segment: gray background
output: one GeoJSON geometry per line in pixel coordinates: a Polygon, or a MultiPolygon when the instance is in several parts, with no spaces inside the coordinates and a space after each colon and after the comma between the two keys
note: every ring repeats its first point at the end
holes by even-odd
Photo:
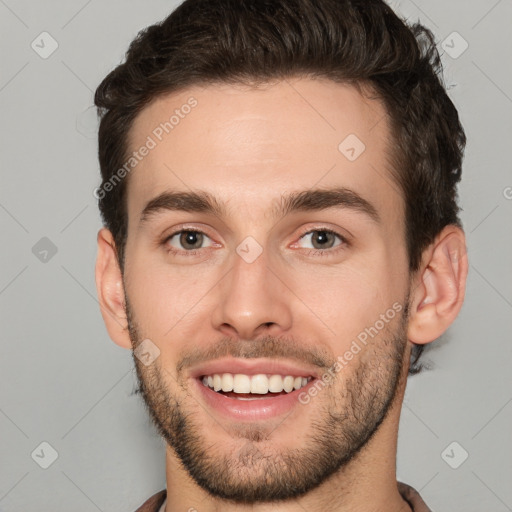
{"type": "MultiPolygon", "coordinates": [[[[164,445],[152,427],[139,398],[132,395],[136,383],[130,353],[110,341],[101,318],[94,283],[96,235],[101,223],[92,190],[99,184],[95,112],[92,106],[93,91],[108,71],[121,61],[128,44],[140,29],[164,18],[178,3],[174,1],[154,0],[52,0],[0,0],[1,73],[0,78],[0,130],[2,185],[0,192],[0,216],[2,243],[0,270],[1,346],[0,371],[0,511],[130,511],[165,485],[164,445]],[[45,60],[30,46],[34,40],[40,52],[52,48],[48,36],[38,36],[45,30],[58,42],[58,49],[45,60]],[[49,443],[58,457],[46,470],[39,466],[52,462],[52,449],[40,443],[49,443]]],[[[512,74],[510,69],[512,5],[510,1],[404,1],[391,3],[398,12],[412,21],[419,20],[434,31],[441,50],[445,39],[451,50],[443,53],[446,82],[469,138],[460,193],[470,264],[465,304],[453,327],[425,353],[433,368],[409,380],[400,426],[398,453],[398,478],[417,488],[433,511],[496,512],[512,510],[512,424],[511,341],[512,294],[511,249],[512,177],[509,154],[512,138],[512,74]],[[470,46],[460,56],[463,41],[451,35],[456,30],[470,46]]]]}

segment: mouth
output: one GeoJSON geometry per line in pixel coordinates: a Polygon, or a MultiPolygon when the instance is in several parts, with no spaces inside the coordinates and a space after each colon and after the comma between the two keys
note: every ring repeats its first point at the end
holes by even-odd
{"type": "Polygon", "coordinates": [[[282,415],[289,415],[296,407],[302,407],[300,398],[319,378],[316,368],[300,367],[290,362],[265,359],[254,360],[230,358],[211,362],[191,371],[190,377],[193,382],[194,393],[198,395],[210,414],[224,420],[241,422],[248,421],[263,421],[282,415]]]}

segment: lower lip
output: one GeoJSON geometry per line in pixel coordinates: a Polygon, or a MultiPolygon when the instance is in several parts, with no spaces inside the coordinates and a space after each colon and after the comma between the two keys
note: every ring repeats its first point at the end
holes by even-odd
{"type": "Polygon", "coordinates": [[[265,420],[289,413],[295,407],[301,404],[298,399],[300,394],[306,392],[316,379],[309,381],[307,385],[299,389],[286,394],[280,395],[270,398],[260,398],[244,400],[229,397],[217,392],[206,386],[199,379],[193,379],[195,385],[199,388],[199,392],[208,406],[218,412],[222,416],[241,421],[256,421],[265,420]]]}

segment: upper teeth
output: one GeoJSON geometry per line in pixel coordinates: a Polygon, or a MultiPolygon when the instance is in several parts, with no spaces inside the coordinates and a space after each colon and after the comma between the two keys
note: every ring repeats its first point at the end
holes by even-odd
{"type": "Polygon", "coordinates": [[[265,394],[269,392],[276,393],[283,391],[288,392],[298,389],[306,385],[312,377],[296,377],[288,375],[287,376],[262,374],[252,375],[223,373],[225,374],[215,374],[207,376],[203,376],[202,381],[204,385],[218,391],[241,393],[246,393],[265,394]]]}

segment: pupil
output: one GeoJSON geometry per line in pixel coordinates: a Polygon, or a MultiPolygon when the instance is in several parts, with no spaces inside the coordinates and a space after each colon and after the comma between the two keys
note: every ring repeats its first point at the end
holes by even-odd
{"type": "Polygon", "coordinates": [[[329,241],[329,236],[333,235],[332,234],[325,231],[317,231],[317,236],[313,237],[314,243],[315,246],[315,242],[319,244],[320,244],[321,247],[325,247],[327,242],[329,241]]]}
{"type": "Polygon", "coordinates": [[[181,242],[184,247],[188,245],[192,245],[193,247],[192,248],[200,247],[202,239],[201,238],[202,234],[197,232],[188,231],[181,234],[181,242]]]}

